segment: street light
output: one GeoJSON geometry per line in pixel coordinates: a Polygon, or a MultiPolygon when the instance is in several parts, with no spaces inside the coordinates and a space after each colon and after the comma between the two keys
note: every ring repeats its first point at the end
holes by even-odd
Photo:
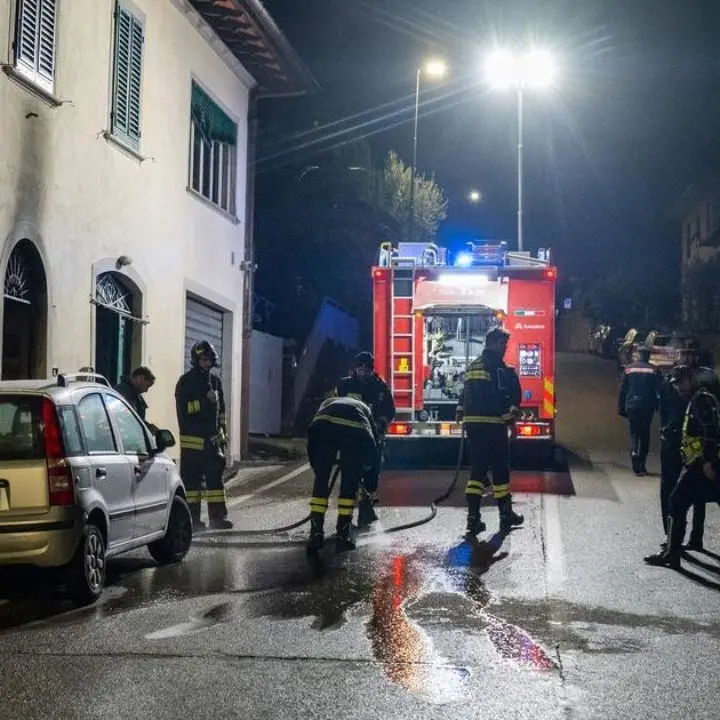
{"type": "Polygon", "coordinates": [[[542,49],[534,48],[522,54],[515,54],[505,49],[498,49],[486,59],[485,71],[489,84],[498,89],[505,89],[515,87],[517,95],[518,137],[518,199],[517,220],[518,250],[523,251],[523,93],[526,88],[537,89],[547,88],[554,84],[557,74],[557,68],[555,60],[551,53],[542,49]]]}
{"type": "Polygon", "coordinates": [[[447,65],[444,60],[438,58],[427,61],[417,69],[416,84],[414,121],[413,151],[412,174],[410,192],[410,225],[409,240],[411,240],[414,228],[415,212],[415,180],[417,169],[418,124],[419,120],[419,103],[421,84],[421,79],[423,75],[433,78],[440,79],[445,76],[447,69],[447,65]]]}
{"type": "Polygon", "coordinates": [[[482,193],[477,190],[471,190],[468,194],[468,200],[472,203],[476,204],[481,202],[483,198],[482,193]]]}

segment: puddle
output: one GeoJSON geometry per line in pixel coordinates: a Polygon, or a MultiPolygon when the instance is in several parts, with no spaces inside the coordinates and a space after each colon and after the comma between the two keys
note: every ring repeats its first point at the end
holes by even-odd
{"type": "Polygon", "coordinates": [[[186,622],[167,627],[145,635],[145,639],[150,640],[154,640],[172,638],[195,634],[214,626],[230,620],[233,615],[233,608],[232,603],[226,602],[214,606],[209,609],[201,616],[197,618],[192,618],[186,622]]]}

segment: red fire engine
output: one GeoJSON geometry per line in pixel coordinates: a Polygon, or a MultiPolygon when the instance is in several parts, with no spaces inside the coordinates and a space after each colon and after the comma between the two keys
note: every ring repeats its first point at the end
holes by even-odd
{"type": "Polygon", "coordinates": [[[378,265],[372,270],[374,305],[374,350],[376,371],[388,381],[394,396],[398,414],[388,430],[388,445],[400,441],[460,437],[463,428],[454,422],[456,407],[462,395],[466,366],[483,351],[486,332],[499,325],[511,333],[506,362],[516,368],[522,385],[522,415],[514,429],[516,441],[539,442],[550,449],[554,441],[555,397],[555,290],[556,268],[551,264],[549,251],[540,250],[537,254],[509,252],[506,245],[470,244],[468,252],[458,253],[450,264],[446,249],[426,243],[399,243],[397,249],[387,242],[381,246],[378,265]]]}

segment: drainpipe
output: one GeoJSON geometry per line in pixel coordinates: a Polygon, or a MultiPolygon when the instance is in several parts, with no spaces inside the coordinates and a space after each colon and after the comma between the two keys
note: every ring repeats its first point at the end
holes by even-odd
{"type": "Polygon", "coordinates": [[[242,265],[243,273],[242,328],[240,421],[240,455],[242,459],[247,459],[249,451],[250,375],[251,340],[253,327],[253,309],[255,258],[254,247],[255,164],[258,120],[257,94],[254,89],[249,97],[246,181],[244,257],[242,265]]]}

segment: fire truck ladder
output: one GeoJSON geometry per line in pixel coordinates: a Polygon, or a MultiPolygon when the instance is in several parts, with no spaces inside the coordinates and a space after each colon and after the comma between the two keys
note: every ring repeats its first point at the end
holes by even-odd
{"type": "Polygon", "coordinates": [[[402,419],[413,421],[414,417],[416,397],[414,370],[415,328],[415,321],[413,310],[414,262],[392,265],[391,306],[392,310],[390,348],[391,360],[390,383],[398,415],[409,416],[402,419]]]}

